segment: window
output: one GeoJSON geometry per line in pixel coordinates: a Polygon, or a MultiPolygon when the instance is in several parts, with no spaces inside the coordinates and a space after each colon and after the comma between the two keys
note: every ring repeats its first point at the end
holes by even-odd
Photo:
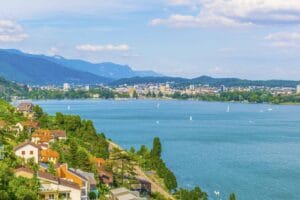
{"type": "Polygon", "coordinates": [[[54,199],[54,194],[49,194],[48,198],[49,197],[48,199],[50,200],[54,200],[55,198],[54,199]]]}
{"type": "Polygon", "coordinates": [[[30,151],[30,155],[33,155],[33,151],[30,151]]]}
{"type": "Polygon", "coordinates": [[[22,151],[22,155],[25,155],[25,151],[22,151]]]}

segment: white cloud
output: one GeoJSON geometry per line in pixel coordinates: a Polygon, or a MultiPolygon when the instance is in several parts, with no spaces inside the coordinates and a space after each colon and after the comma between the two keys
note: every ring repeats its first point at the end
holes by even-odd
{"type": "Polygon", "coordinates": [[[51,56],[57,55],[59,53],[59,49],[56,47],[52,47],[48,50],[47,54],[51,56]]]}
{"type": "Polygon", "coordinates": [[[281,48],[285,48],[300,47],[300,32],[277,32],[279,33],[275,33],[267,35],[264,39],[268,41],[269,41],[271,46],[281,48]]]}
{"type": "Polygon", "coordinates": [[[130,49],[128,45],[127,44],[115,45],[110,44],[104,45],[99,45],[83,44],[85,45],[80,45],[76,46],[76,49],[82,51],[98,52],[101,51],[128,51],[130,49]]]}
{"type": "Polygon", "coordinates": [[[162,19],[156,18],[158,19],[153,19],[150,23],[150,25],[154,26],[159,25],[165,25],[170,27],[181,28],[189,28],[202,27],[215,26],[219,26],[219,25],[232,27],[243,26],[248,26],[252,24],[248,23],[241,23],[237,22],[234,20],[226,17],[213,15],[201,15],[197,16],[187,15],[183,15],[175,14],[177,15],[172,15],[168,18],[166,19],[162,19]]]}
{"type": "Polygon", "coordinates": [[[167,3],[171,5],[177,5],[192,6],[196,6],[194,5],[199,4],[199,0],[167,0],[167,3]]]}
{"type": "Polygon", "coordinates": [[[22,27],[18,24],[17,23],[10,20],[1,20],[0,18],[0,42],[18,42],[22,41],[28,37],[29,36],[25,33],[24,32],[22,27]]]}
{"type": "MultiPolygon", "coordinates": [[[[282,24],[289,25],[300,24],[300,0],[197,0],[198,4],[201,8],[198,15],[192,15],[194,16],[186,15],[174,14],[162,19],[160,18],[152,20],[150,24],[155,25],[164,25],[172,27],[190,27],[214,26],[230,26],[259,25],[277,25],[282,24]]],[[[178,4],[185,5],[190,2],[191,7],[195,5],[195,1],[181,0],[169,0],[170,4],[178,4]]]]}

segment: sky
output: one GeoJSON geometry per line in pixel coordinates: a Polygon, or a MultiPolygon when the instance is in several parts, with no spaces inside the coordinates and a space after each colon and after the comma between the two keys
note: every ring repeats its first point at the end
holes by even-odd
{"type": "Polygon", "coordinates": [[[169,76],[194,77],[205,75],[216,77],[235,77],[249,79],[287,79],[300,80],[300,0],[75,0],[11,0],[1,2],[0,13],[0,48],[15,48],[29,53],[51,55],[60,55],[67,58],[76,58],[96,62],[110,61],[121,64],[127,64],[136,70],[152,70],[169,76]]]}

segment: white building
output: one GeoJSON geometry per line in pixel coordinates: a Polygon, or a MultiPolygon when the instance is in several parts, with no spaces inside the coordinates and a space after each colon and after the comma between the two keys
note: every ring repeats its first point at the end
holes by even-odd
{"type": "Polygon", "coordinates": [[[300,85],[297,85],[296,93],[299,94],[300,94],[300,85]]]}
{"type": "MultiPolygon", "coordinates": [[[[68,199],[77,200],[81,200],[81,191],[79,185],[73,182],[68,181],[60,178],[58,178],[48,173],[39,171],[38,170],[37,177],[38,178],[40,183],[39,194],[40,199],[57,199],[70,200],[68,199]]],[[[32,178],[34,173],[32,170],[25,168],[20,168],[15,171],[16,176],[19,177],[19,176],[27,178],[32,178]]]]}
{"type": "Polygon", "coordinates": [[[37,145],[31,142],[27,141],[27,142],[22,143],[16,146],[14,149],[15,154],[20,157],[24,159],[25,162],[29,161],[28,160],[28,159],[33,158],[35,163],[38,163],[39,159],[39,155],[40,147],[37,145]]]}
{"type": "Polygon", "coordinates": [[[68,91],[71,87],[69,83],[64,83],[63,85],[63,89],[64,91],[68,91]]]}

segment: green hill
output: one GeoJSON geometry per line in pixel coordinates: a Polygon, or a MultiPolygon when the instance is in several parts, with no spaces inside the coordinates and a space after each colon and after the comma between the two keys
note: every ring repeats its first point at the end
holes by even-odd
{"type": "Polygon", "coordinates": [[[11,96],[26,97],[27,95],[28,89],[26,86],[17,84],[13,82],[7,80],[2,77],[0,77],[0,97],[1,99],[10,100],[11,96]]]}

